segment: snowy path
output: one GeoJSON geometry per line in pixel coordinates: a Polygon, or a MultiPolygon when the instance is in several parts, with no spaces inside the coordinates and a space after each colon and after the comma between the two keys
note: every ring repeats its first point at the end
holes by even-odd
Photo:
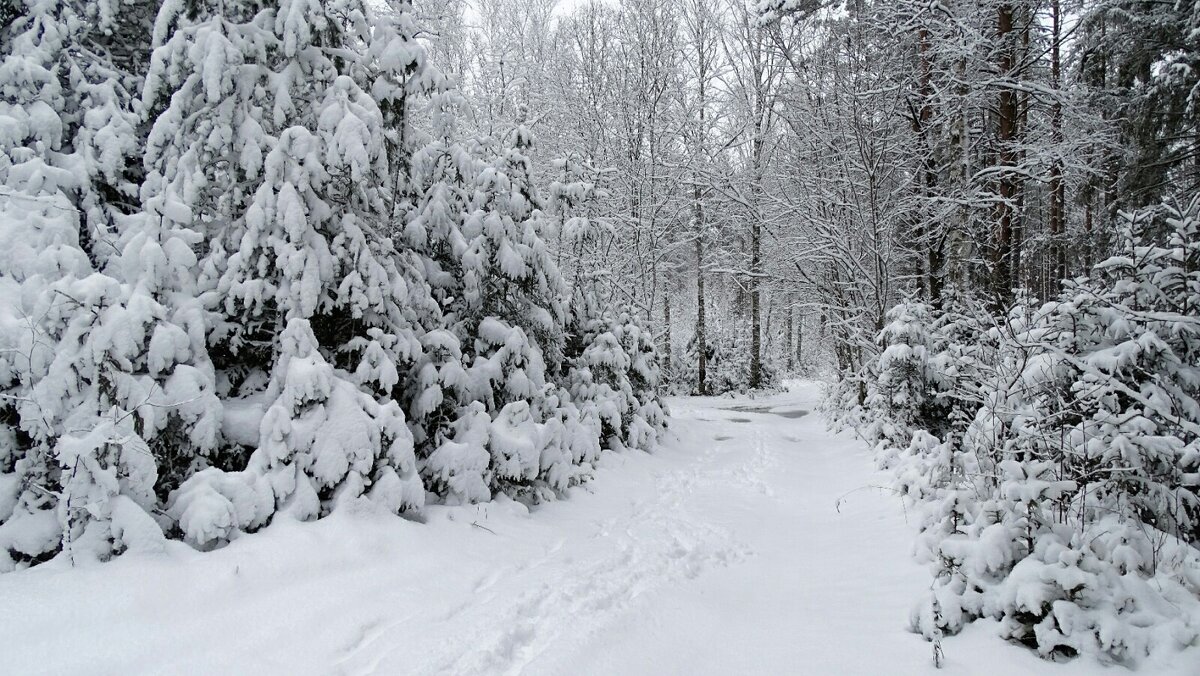
{"type": "MultiPolygon", "coordinates": [[[[908,607],[928,584],[927,574],[908,557],[912,535],[896,497],[866,487],[878,481],[862,443],[829,434],[815,413],[816,387],[807,388],[763,400],[683,399],[672,402],[676,438],[658,453],[608,455],[594,484],[531,515],[515,503],[431,510],[426,526],[370,513],[339,514],[314,524],[281,523],[213,554],[197,554],[181,546],[165,557],[120,560],[82,571],[40,568],[0,578],[0,647],[5,673],[158,674],[919,674],[932,672],[929,645],[905,630],[908,607]]],[[[1095,664],[1050,665],[1000,641],[982,625],[947,643],[948,674],[1095,673],[1095,664]]]]}

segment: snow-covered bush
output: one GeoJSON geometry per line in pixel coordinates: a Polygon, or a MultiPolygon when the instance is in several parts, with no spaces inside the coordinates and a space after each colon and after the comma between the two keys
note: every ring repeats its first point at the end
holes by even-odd
{"type": "Polygon", "coordinates": [[[932,356],[932,313],[928,305],[906,300],[888,311],[885,324],[877,338],[880,354],[866,402],[871,422],[863,431],[867,438],[878,445],[881,465],[888,466],[894,452],[905,447],[916,430],[926,430],[937,433],[942,416],[936,390],[936,384],[930,363],[932,356]]]}
{"type": "MultiPolygon", "coordinates": [[[[747,391],[749,381],[748,336],[742,322],[723,322],[718,314],[708,322],[706,329],[706,386],[710,394],[722,394],[747,391]]],[[[676,377],[694,390],[698,381],[697,371],[699,358],[698,336],[693,335],[685,346],[683,363],[676,377]]]]}
{"type": "Polygon", "coordinates": [[[869,412],[865,405],[867,382],[870,378],[863,374],[836,373],[832,381],[825,384],[818,410],[831,430],[848,430],[861,431],[866,429],[870,419],[869,412]]]}
{"type": "MultiPolygon", "coordinates": [[[[103,2],[42,2],[25,4],[12,22],[0,27],[0,495],[0,571],[46,559],[63,549],[72,560],[97,558],[155,542],[158,527],[145,511],[153,507],[157,472],[146,441],[167,422],[159,409],[186,389],[190,401],[177,407],[178,416],[194,416],[197,433],[182,443],[194,449],[209,443],[213,422],[210,394],[196,388],[198,368],[159,293],[177,283],[177,267],[195,260],[177,246],[148,250],[146,262],[157,274],[127,276],[126,242],[114,239],[136,194],[129,157],[137,148],[136,75],[116,66],[106,48],[121,40],[140,45],[138,32],[118,23],[110,5],[103,2]]],[[[131,7],[130,19],[140,16],[143,6],[131,7]]]]}
{"type": "Polygon", "coordinates": [[[170,509],[186,539],[203,546],[215,538],[227,539],[235,532],[253,528],[277,510],[303,520],[326,514],[332,507],[366,494],[392,511],[420,508],[426,496],[417,472],[411,436],[397,403],[390,401],[382,404],[360,389],[349,374],[336,369],[324,359],[307,320],[292,319],[281,336],[281,350],[264,397],[270,403],[261,419],[258,445],[248,462],[244,484],[262,492],[251,499],[256,508],[240,514],[231,497],[222,495],[220,486],[229,482],[218,472],[200,473],[183,482],[170,509]],[[267,504],[266,514],[257,505],[267,504]],[[216,486],[201,487],[214,481],[216,486]]]}
{"type": "Polygon", "coordinates": [[[948,426],[920,426],[895,464],[898,487],[923,507],[917,557],[929,563],[936,578],[931,594],[913,613],[913,627],[933,640],[983,616],[1000,620],[1004,637],[1028,645],[1047,658],[1089,652],[1119,663],[1133,664],[1157,650],[1193,645],[1200,637],[1200,534],[1197,530],[1200,489],[1200,365],[1197,303],[1200,278],[1200,200],[1122,216],[1120,250],[1094,268],[1094,278],[1068,282],[1060,298],[1040,306],[1021,296],[1006,315],[986,323],[965,316],[942,323],[941,347],[933,362],[943,403],[949,405],[948,426]],[[971,401],[976,413],[964,430],[958,421],[971,401]]]}
{"type": "Polygon", "coordinates": [[[571,312],[570,335],[565,384],[584,421],[597,421],[603,446],[616,450],[624,448],[653,449],[666,427],[666,410],[658,394],[658,368],[656,347],[652,338],[632,314],[607,311],[597,302],[594,288],[585,282],[576,288],[571,312]]]}

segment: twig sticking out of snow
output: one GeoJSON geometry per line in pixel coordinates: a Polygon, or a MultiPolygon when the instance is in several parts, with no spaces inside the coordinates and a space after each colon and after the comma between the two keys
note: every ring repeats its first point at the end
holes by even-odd
{"type": "MultiPolygon", "coordinates": [[[[876,489],[890,491],[902,496],[901,491],[892,487],[871,484],[858,487],[847,492],[838,497],[835,501],[835,509],[840,515],[840,506],[847,496],[862,490],[871,489],[876,489]]],[[[908,521],[906,505],[902,499],[902,506],[904,509],[904,514],[906,525],[908,521]]]]}
{"type": "Polygon", "coordinates": [[[494,535],[499,535],[495,531],[491,529],[476,522],[472,522],[471,525],[486,531],[494,535]]]}

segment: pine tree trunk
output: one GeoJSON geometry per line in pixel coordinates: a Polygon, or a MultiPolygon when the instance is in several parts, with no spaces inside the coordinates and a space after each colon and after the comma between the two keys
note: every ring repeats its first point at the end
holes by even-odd
{"type": "MultiPolygon", "coordinates": [[[[1003,305],[1011,298],[1013,274],[1012,259],[1013,253],[1014,206],[1017,195],[1016,179],[1012,171],[1016,163],[1015,146],[1016,126],[1019,112],[1016,91],[1011,87],[1003,86],[998,95],[997,128],[998,198],[992,256],[992,291],[998,301],[1003,305]]],[[[1014,6],[1006,4],[998,6],[997,42],[1000,46],[998,69],[1002,78],[1012,77],[1015,67],[1015,52],[1010,35],[1014,24],[1014,6]]]]}
{"type": "MultiPolygon", "coordinates": [[[[1050,191],[1049,220],[1051,279],[1053,287],[1047,291],[1057,291],[1058,282],[1067,276],[1064,235],[1065,215],[1065,186],[1062,161],[1057,155],[1050,169],[1050,191]]],[[[1061,87],[1061,13],[1060,0],[1051,0],[1051,85],[1057,92],[1061,87]]],[[[1063,112],[1061,102],[1056,99],[1051,111],[1051,141],[1057,149],[1063,143],[1063,112]]]]}
{"type": "MultiPolygon", "coordinates": [[[[1016,193],[1016,206],[1012,230],[1011,255],[1012,279],[1009,288],[1023,288],[1029,285],[1023,277],[1023,251],[1026,234],[1027,219],[1026,202],[1026,180],[1024,176],[1017,176],[1014,181],[1014,189],[1016,193]]],[[[1025,137],[1028,126],[1028,114],[1030,107],[1030,95],[1027,91],[1017,95],[1017,122],[1014,126],[1014,142],[1025,137]]],[[[1023,16],[1019,19],[1022,25],[1021,36],[1021,51],[1018,59],[1018,63],[1027,63],[1029,58],[1030,44],[1029,17],[1023,16]]],[[[1024,166],[1027,158],[1027,149],[1022,145],[1016,156],[1018,166],[1024,166]]]]}
{"type": "MultiPolygon", "coordinates": [[[[925,152],[923,172],[922,194],[926,206],[932,204],[938,179],[936,162],[930,128],[932,122],[933,112],[932,64],[929,56],[930,42],[928,29],[923,25],[918,32],[920,65],[920,91],[922,103],[918,116],[920,133],[922,137],[925,152]]],[[[939,304],[941,293],[941,269],[943,262],[944,237],[925,233],[924,222],[918,232],[918,244],[926,249],[924,276],[929,300],[935,304],[939,304]],[[922,242],[922,236],[926,241],[922,242]]],[[[922,210],[923,217],[928,213],[922,210]]],[[[933,223],[929,224],[932,231],[933,223]]]]}
{"type": "Polygon", "coordinates": [[[706,381],[707,363],[706,316],[705,305],[705,284],[703,230],[703,207],[701,201],[701,192],[698,185],[694,188],[695,212],[698,232],[695,241],[695,250],[697,274],[697,310],[696,349],[698,355],[696,392],[700,395],[708,394],[706,381]]]}

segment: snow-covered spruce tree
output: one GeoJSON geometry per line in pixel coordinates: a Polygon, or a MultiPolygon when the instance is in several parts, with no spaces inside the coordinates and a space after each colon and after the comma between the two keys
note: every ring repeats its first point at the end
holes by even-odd
{"type": "Polygon", "coordinates": [[[413,156],[426,140],[415,123],[421,107],[429,97],[446,89],[445,79],[439,69],[432,65],[425,47],[418,39],[418,29],[411,0],[387,0],[386,5],[373,14],[366,59],[370,86],[368,90],[377,103],[383,118],[383,130],[391,179],[387,193],[391,206],[393,234],[401,231],[411,215],[414,202],[420,193],[413,176],[413,156]]]}
{"type": "Polygon", "coordinates": [[[548,367],[556,370],[562,363],[563,332],[566,316],[566,285],[548,250],[544,239],[552,225],[532,177],[531,163],[528,153],[533,147],[532,133],[522,123],[512,130],[492,161],[479,173],[463,232],[469,247],[463,255],[463,318],[470,324],[485,316],[503,318],[518,327],[537,344],[548,367]]]}
{"type": "Polygon", "coordinates": [[[395,254],[388,238],[391,176],[379,103],[363,87],[379,81],[378,67],[407,68],[401,54],[392,64],[370,65],[364,55],[382,40],[397,41],[384,16],[365,3],[298,0],[282,3],[230,2],[163,6],[154,30],[156,47],[143,98],[154,116],[146,157],[148,174],[141,193],[148,217],[172,224],[185,216],[202,236],[199,246],[199,297],[209,313],[207,331],[216,387],[225,401],[222,446],[254,448],[245,471],[236,460],[223,461],[183,482],[169,509],[187,539],[202,546],[264,523],[275,510],[285,509],[301,519],[319,516],[340,500],[367,493],[393,510],[417,507],[425,500],[402,415],[394,406],[376,403],[397,393],[401,371],[421,353],[415,325],[432,310],[419,270],[395,254]],[[351,436],[336,429],[348,419],[362,428],[351,436]]]}
{"type": "Polygon", "coordinates": [[[566,287],[543,238],[552,228],[532,179],[527,151],[532,139],[528,131],[519,125],[495,153],[488,153],[489,142],[470,146],[458,140],[454,122],[464,103],[452,88],[436,93],[431,102],[431,140],[414,156],[413,173],[416,198],[404,235],[406,243],[422,254],[432,292],[444,311],[445,329],[425,333],[425,361],[413,377],[411,407],[422,471],[431,488],[453,502],[486,500],[497,490],[538,499],[579,480],[596,454],[598,432],[586,426],[567,392],[553,378],[563,362],[566,287]]]}
{"type": "Polygon", "coordinates": [[[929,305],[907,300],[890,309],[885,317],[886,323],[876,339],[881,349],[876,375],[868,396],[867,402],[872,421],[865,431],[867,439],[878,446],[880,464],[888,467],[897,452],[908,446],[914,431],[922,429],[936,434],[939,421],[937,399],[930,367],[931,332],[933,320],[929,305]]]}
{"type": "MultiPolygon", "coordinates": [[[[1200,543],[1200,197],[1183,204],[1167,203],[1161,207],[1123,216],[1120,251],[1093,270],[1102,289],[1090,303],[1096,326],[1093,344],[1086,345],[1074,390],[1076,410],[1084,415],[1072,444],[1087,444],[1085,458],[1094,463],[1085,479],[1095,487],[1093,497],[1112,510],[1141,518],[1155,527],[1189,543],[1200,543]]],[[[1091,300],[1087,289],[1080,289],[1077,307],[1091,300]]]]}
{"type": "Polygon", "coordinates": [[[563,174],[551,187],[551,204],[560,237],[560,250],[565,247],[574,271],[566,335],[565,358],[560,369],[560,380],[569,391],[586,424],[595,431],[604,446],[611,449],[629,448],[652,449],[666,426],[664,408],[658,395],[659,377],[657,348],[634,315],[605,306],[599,299],[607,276],[597,269],[591,255],[612,233],[609,222],[593,215],[598,209],[594,202],[607,196],[607,191],[597,186],[598,171],[575,156],[555,162],[563,174]]]}
{"type": "Polygon", "coordinates": [[[666,408],[659,395],[660,368],[656,343],[652,335],[635,313],[623,312],[617,316],[616,336],[630,359],[628,378],[633,397],[624,443],[631,448],[651,449],[655,446],[666,427],[666,408]]]}
{"type": "Polygon", "coordinates": [[[613,233],[610,221],[598,215],[598,201],[608,197],[608,191],[599,184],[602,173],[583,157],[572,155],[553,161],[560,175],[549,187],[547,235],[556,237],[556,264],[564,274],[569,274],[570,301],[564,327],[563,357],[553,378],[563,388],[554,398],[572,404],[566,407],[561,432],[572,439],[569,455],[575,466],[572,480],[580,480],[588,475],[603,446],[618,438],[628,399],[620,384],[605,375],[615,375],[617,363],[628,367],[628,360],[614,350],[616,339],[608,330],[607,316],[597,297],[605,276],[597,271],[599,248],[613,233]]]}
{"type": "Polygon", "coordinates": [[[585,277],[574,291],[569,328],[570,337],[567,367],[563,378],[575,401],[589,421],[598,421],[600,436],[605,447],[616,450],[624,448],[653,449],[666,426],[665,407],[658,394],[659,382],[658,354],[652,338],[634,314],[606,308],[598,301],[596,285],[585,277]]]}
{"type": "Polygon", "coordinates": [[[944,292],[941,311],[930,311],[927,353],[924,370],[926,404],[925,411],[908,444],[898,455],[884,454],[894,459],[895,486],[907,499],[917,502],[925,500],[944,501],[943,509],[921,528],[925,531],[932,530],[945,534],[958,531],[963,514],[964,501],[970,501],[968,486],[975,472],[974,461],[965,450],[964,441],[967,430],[975,416],[981,394],[981,384],[993,356],[988,341],[984,339],[990,320],[978,315],[980,305],[951,286],[944,292]]]}
{"type": "Polygon", "coordinates": [[[986,304],[969,291],[953,285],[948,285],[942,290],[941,307],[932,312],[931,341],[928,374],[935,396],[936,409],[941,425],[942,436],[960,442],[977,411],[985,386],[983,382],[991,373],[996,357],[999,334],[992,331],[993,321],[984,308],[986,304]]]}
{"type": "MultiPolygon", "coordinates": [[[[304,520],[321,514],[323,499],[337,501],[354,498],[367,492],[394,511],[422,504],[423,494],[420,481],[416,478],[411,436],[398,405],[393,400],[382,404],[351,379],[326,362],[307,319],[291,318],[281,337],[281,348],[265,399],[272,402],[262,421],[260,446],[251,457],[249,472],[267,477],[279,507],[304,520]]],[[[181,524],[186,532],[197,533],[191,524],[181,524]]],[[[212,528],[209,524],[200,523],[198,528],[212,528]]],[[[209,539],[193,535],[200,543],[209,539]]]]}
{"type": "MultiPolygon", "coordinates": [[[[489,409],[483,403],[471,402],[472,390],[463,355],[463,331],[454,312],[446,312],[443,326],[432,328],[421,335],[423,356],[420,364],[412,371],[405,396],[421,471],[430,490],[456,503],[486,500],[492,495],[486,479],[489,459],[486,449],[489,409]]],[[[457,119],[466,105],[459,92],[442,81],[428,102],[429,138],[412,156],[410,175],[411,200],[403,214],[403,246],[419,255],[433,299],[441,310],[449,310],[461,297],[462,257],[468,246],[462,230],[480,160],[458,138],[457,119]]]]}
{"type": "MultiPolygon", "coordinates": [[[[486,500],[497,490],[542,497],[586,478],[600,448],[600,422],[575,404],[565,381],[566,288],[544,244],[551,228],[531,179],[528,132],[518,127],[506,145],[456,143],[449,121],[457,94],[427,62],[404,1],[385,7],[359,1],[201,2],[161,4],[151,32],[139,28],[153,2],[125,3],[120,26],[112,2],[36,2],[3,26],[0,119],[3,297],[0,301],[0,570],[42,561],[63,547],[74,561],[162,544],[162,529],[205,549],[264,525],[280,512],[311,519],[363,494],[397,512],[422,505],[426,486],[452,501],[486,500]],[[410,115],[427,93],[434,100],[432,134],[424,141],[410,115]]],[[[650,445],[661,426],[652,343],[619,317],[609,329],[627,358],[628,414],[621,418],[621,445],[650,445]]]]}
{"type": "MultiPolygon", "coordinates": [[[[998,591],[1016,566],[1043,535],[1059,527],[1063,503],[1075,487],[1051,460],[1045,437],[1036,428],[1040,421],[1060,418],[1054,393],[1070,383],[1064,371],[1047,358],[1046,342],[1063,338],[1059,319],[1068,315],[1058,313],[1053,302],[1040,308],[1027,295],[1020,295],[1006,316],[993,320],[964,312],[962,303],[950,303],[952,318],[941,324],[948,338],[974,336],[965,350],[952,346],[958,339],[945,340],[944,351],[935,358],[949,413],[944,442],[930,445],[925,459],[926,485],[911,494],[925,497],[921,533],[917,547],[918,559],[929,563],[935,578],[931,593],[913,613],[913,627],[931,639],[956,632],[976,618],[997,614],[998,591]],[[972,421],[962,430],[962,415],[972,404],[977,401],[972,421]]],[[[921,432],[914,436],[913,447],[917,446],[921,432]]]]}
{"type": "MultiPolygon", "coordinates": [[[[490,483],[496,488],[514,495],[536,489],[545,476],[539,414],[547,412],[544,397],[554,391],[552,376],[563,360],[566,286],[542,238],[548,226],[541,199],[532,178],[528,151],[533,143],[531,133],[522,125],[516,125],[490,162],[485,162],[476,178],[462,232],[467,248],[461,253],[462,287],[450,311],[461,334],[473,399],[485,402],[494,413],[487,446],[491,456],[490,483]]],[[[552,451],[545,459],[554,464],[552,451]]]]}
{"type": "Polygon", "coordinates": [[[0,465],[0,570],[11,570],[16,561],[38,560],[55,551],[61,535],[54,514],[58,474],[52,451],[57,434],[52,425],[21,420],[20,407],[53,358],[57,336],[48,334],[42,315],[30,302],[51,295],[53,286],[90,275],[92,264],[80,242],[81,221],[72,196],[72,173],[56,166],[59,154],[70,144],[68,103],[54,68],[65,46],[65,7],[49,4],[19,14],[0,28],[0,95],[0,118],[4,123],[0,144],[0,309],[0,465]]]}
{"type": "MultiPolygon", "coordinates": [[[[678,391],[682,394],[698,394],[698,377],[699,366],[698,344],[699,340],[694,326],[692,332],[682,349],[682,356],[680,362],[675,370],[674,376],[678,391]]],[[[706,381],[707,379],[707,360],[706,362],[706,381]]],[[[706,361],[709,355],[705,354],[706,361]]]]}
{"type": "Polygon", "coordinates": [[[564,382],[587,420],[595,426],[599,440],[606,448],[619,448],[624,444],[636,396],[628,376],[632,361],[617,335],[614,316],[598,302],[596,283],[593,276],[585,276],[576,285],[573,295],[569,332],[567,371],[564,375],[564,382]]]}
{"type": "Polygon", "coordinates": [[[659,380],[658,357],[654,341],[633,314],[605,308],[596,299],[596,286],[585,277],[576,287],[572,305],[566,371],[562,378],[584,420],[595,429],[605,447],[614,450],[629,448],[649,450],[654,448],[666,427],[666,411],[658,394],[659,380]]]}
{"type": "Polygon", "coordinates": [[[870,387],[871,422],[866,430],[878,436],[879,460],[892,469],[895,488],[914,509],[921,531],[915,546],[917,560],[929,564],[935,579],[931,594],[914,609],[911,626],[935,641],[979,616],[976,580],[964,574],[955,556],[962,542],[975,541],[968,535],[980,520],[979,464],[965,438],[979,405],[980,379],[984,378],[994,357],[983,337],[991,323],[990,318],[978,315],[980,305],[951,287],[944,296],[941,310],[906,301],[888,313],[891,321],[881,334],[878,380],[870,387]],[[898,448],[889,446],[889,437],[904,444],[898,448]]]}
{"type": "Polygon", "coordinates": [[[137,47],[144,41],[137,22],[147,3],[131,3],[123,23],[116,20],[116,4],[105,2],[32,2],[0,31],[0,228],[0,284],[5,285],[0,313],[0,388],[0,477],[0,570],[46,559],[62,548],[71,562],[106,557],[126,549],[159,546],[163,535],[147,512],[155,508],[156,462],[147,444],[159,409],[173,395],[164,389],[192,379],[184,354],[149,355],[169,316],[148,288],[174,277],[179,268],[195,262],[184,247],[147,253],[146,265],[158,267],[158,278],[143,285],[126,283],[124,243],[116,237],[136,194],[129,157],[140,147],[137,128],[137,47]]]}

